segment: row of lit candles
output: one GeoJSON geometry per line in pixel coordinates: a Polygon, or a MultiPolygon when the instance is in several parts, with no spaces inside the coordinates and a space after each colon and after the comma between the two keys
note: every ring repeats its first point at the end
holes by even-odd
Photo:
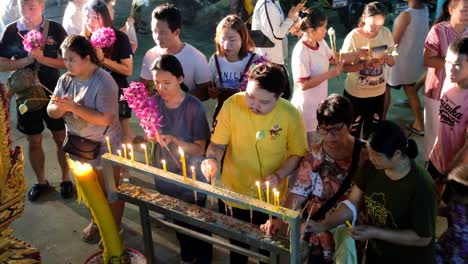
{"type": "MultiPolygon", "coordinates": [[[[273,196],[273,205],[279,207],[280,205],[280,192],[275,189],[277,188],[273,188],[272,190],[273,196]]],[[[270,203],[270,182],[268,181],[265,182],[266,188],[266,201],[269,205],[270,203]]],[[[256,181],[256,183],[258,194],[260,200],[263,201],[263,197],[261,185],[259,181],[256,181]]]]}

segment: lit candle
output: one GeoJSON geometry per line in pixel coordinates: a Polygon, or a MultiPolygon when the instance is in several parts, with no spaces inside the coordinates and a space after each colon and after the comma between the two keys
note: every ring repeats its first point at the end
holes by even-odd
{"type": "Polygon", "coordinates": [[[117,150],[117,152],[119,156],[119,160],[122,161],[122,155],[121,150],[117,150]]]}
{"type": "Polygon", "coordinates": [[[125,144],[122,144],[123,149],[124,153],[124,159],[127,159],[127,149],[125,144]]]}
{"type": "Polygon", "coordinates": [[[182,148],[180,146],[179,148],[179,152],[181,157],[182,169],[184,180],[187,181],[187,177],[186,162],[184,152],[182,148]]]}
{"type": "Polygon", "coordinates": [[[339,57],[338,61],[341,62],[342,60],[342,52],[341,49],[339,53],[339,57]]]}
{"type": "Polygon", "coordinates": [[[276,206],[276,192],[277,192],[276,188],[274,188],[272,189],[273,197],[273,205],[276,206]]]}
{"type": "Polygon", "coordinates": [[[265,182],[266,186],[266,198],[268,205],[270,202],[270,185],[269,181],[267,181],[265,182]]]}
{"type": "Polygon", "coordinates": [[[260,182],[258,181],[256,181],[256,184],[258,192],[258,196],[261,201],[263,201],[262,195],[262,191],[260,186],[260,182]]]}
{"type": "Polygon", "coordinates": [[[211,186],[214,186],[215,182],[215,179],[213,177],[212,169],[211,165],[207,165],[207,168],[210,180],[211,186]]]}
{"type": "Polygon", "coordinates": [[[99,185],[96,174],[90,164],[77,162],[70,160],[68,160],[70,170],[75,177],[75,179],[77,190],[79,196],[89,208],[98,227],[103,243],[103,263],[108,263],[113,258],[121,259],[120,258],[124,252],[124,248],[109,204],[100,185],[99,185]]]}
{"type": "Polygon", "coordinates": [[[143,147],[145,158],[145,162],[147,166],[149,165],[149,161],[147,149],[146,144],[141,144],[142,149],[143,147]]]}
{"type": "Polygon", "coordinates": [[[134,162],[134,155],[133,146],[130,144],[128,144],[129,153],[132,163],[134,162]]]}
{"type": "MultiPolygon", "coordinates": [[[[195,183],[196,179],[196,176],[195,167],[193,166],[189,167],[191,168],[192,179],[195,183]]],[[[194,194],[195,204],[197,204],[197,193],[194,189],[194,194]]]]}
{"type": "Polygon", "coordinates": [[[107,137],[106,135],[106,139],[108,151],[111,155],[112,154],[110,142],[108,135],[107,137]]]}
{"type": "Polygon", "coordinates": [[[134,154],[133,149],[129,154],[129,155],[131,159],[131,165],[134,166],[134,154]]]}
{"type": "Polygon", "coordinates": [[[167,171],[166,161],[164,159],[162,160],[161,161],[163,168],[163,169],[166,173],[167,171]]]}

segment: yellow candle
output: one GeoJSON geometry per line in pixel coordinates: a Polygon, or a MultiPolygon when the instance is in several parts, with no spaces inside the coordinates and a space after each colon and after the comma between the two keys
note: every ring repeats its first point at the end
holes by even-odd
{"type": "Polygon", "coordinates": [[[115,258],[120,259],[124,251],[123,244],[119,234],[118,229],[112,214],[110,206],[98,182],[96,174],[90,164],[77,162],[69,160],[69,166],[72,173],[75,177],[76,186],[79,194],[85,203],[89,208],[98,227],[103,243],[103,255],[104,259],[103,263],[108,263],[110,258],[115,258]]]}
{"type": "Polygon", "coordinates": [[[280,206],[279,191],[276,191],[274,194],[276,202],[276,206],[280,207],[278,206],[280,206]]]}
{"type": "Polygon", "coordinates": [[[352,228],[352,227],[351,223],[347,220],[346,219],[345,224],[346,224],[348,228],[352,228]]]}
{"type": "Polygon", "coordinates": [[[342,60],[342,53],[340,49],[339,56],[339,60],[337,61],[341,62],[342,60]]]}
{"type": "Polygon", "coordinates": [[[272,189],[273,199],[273,205],[276,206],[276,190],[277,192],[276,188],[274,188],[272,189]]]}
{"type": "Polygon", "coordinates": [[[134,155],[133,146],[130,144],[128,144],[129,153],[131,160],[132,164],[134,161],[134,155]]]}
{"type": "Polygon", "coordinates": [[[124,159],[127,159],[127,152],[126,145],[124,144],[122,144],[124,155],[124,159]]]}
{"type": "Polygon", "coordinates": [[[263,201],[261,188],[260,186],[260,182],[258,181],[256,181],[256,184],[258,192],[258,196],[261,201],[263,201]]]}
{"type": "Polygon", "coordinates": [[[207,168],[209,175],[211,186],[214,186],[215,182],[215,180],[213,176],[212,169],[211,165],[207,165],[207,168]]]}
{"type": "Polygon", "coordinates": [[[164,159],[162,160],[161,161],[163,168],[163,169],[166,173],[167,171],[166,161],[164,159]]]}
{"type": "Polygon", "coordinates": [[[270,185],[269,181],[267,181],[265,182],[266,186],[266,198],[268,205],[270,202],[270,185]]]}
{"type": "Polygon", "coordinates": [[[121,150],[117,150],[117,152],[119,156],[119,160],[122,161],[122,155],[121,150]]]}
{"type": "Polygon", "coordinates": [[[145,162],[147,166],[149,165],[149,161],[147,149],[146,144],[141,144],[142,149],[143,148],[145,156],[145,162]]]}
{"type": "Polygon", "coordinates": [[[195,167],[193,166],[189,167],[191,168],[191,173],[193,182],[194,181],[196,181],[196,176],[195,167]]]}
{"type": "Polygon", "coordinates": [[[181,157],[182,169],[184,180],[187,181],[187,177],[186,162],[184,152],[182,148],[180,146],[179,148],[179,152],[181,157]]]}
{"type": "Polygon", "coordinates": [[[107,135],[106,138],[108,151],[111,155],[112,153],[110,143],[109,137],[107,135]]]}

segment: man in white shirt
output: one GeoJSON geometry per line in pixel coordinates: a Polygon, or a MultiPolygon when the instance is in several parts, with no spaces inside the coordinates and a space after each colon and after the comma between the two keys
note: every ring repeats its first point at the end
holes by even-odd
{"type": "Polygon", "coordinates": [[[172,4],[166,3],[155,8],[152,13],[152,20],[151,25],[152,33],[156,46],[149,50],[144,56],[140,75],[140,79],[145,85],[149,86],[152,81],[152,76],[151,71],[152,65],[157,58],[164,54],[170,54],[175,56],[180,62],[183,68],[184,74],[184,83],[190,93],[203,101],[208,99],[208,90],[212,87],[210,71],[205,55],[191,45],[180,40],[181,25],[182,21],[180,11],[172,4]]]}
{"type": "Polygon", "coordinates": [[[73,0],[68,2],[68,4],[65,10],[63,18],[63,22],[62,24],[68,35],[80,34],[82,30],[83,19],[82,18],[83,14],[82,13],[82,9],[87,0],[73,0]]]}

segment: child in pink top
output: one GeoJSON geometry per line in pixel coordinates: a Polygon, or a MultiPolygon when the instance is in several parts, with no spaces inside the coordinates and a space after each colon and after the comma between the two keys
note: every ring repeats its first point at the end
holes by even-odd
{"type": "Polygon", "coordinates": [[[445,69],[447,76],[442,90],[439,111],[439,127],[436,141],[431,153],[428,170],[435,179],[446,176],[450,166],[455,156],[463,147],[466,143],[466,138],[468,126],[468,37],[465,37],[450,44],[445,61],[445,69]]]}

